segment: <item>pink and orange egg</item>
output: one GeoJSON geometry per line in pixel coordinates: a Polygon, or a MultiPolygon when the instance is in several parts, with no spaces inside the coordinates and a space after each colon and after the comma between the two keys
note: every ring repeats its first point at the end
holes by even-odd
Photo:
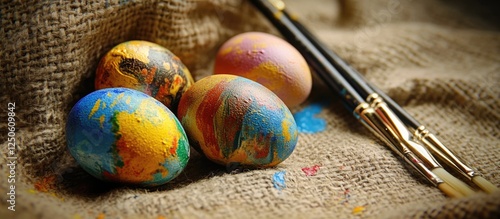
{"type": "Polygon", "coordinates": [[[304,58],[294,47],[284,40],[276,36],[270,34],[257,32],[246,32],[232,37],[221,46],[217,54],[214,66],[214,74],[231,74],[241,76],[257,82],[263,85],[275,93],[290,108],[296,107],[305,101],[311,92],[312,84],[312,78],[310,70],[304,58]]]}

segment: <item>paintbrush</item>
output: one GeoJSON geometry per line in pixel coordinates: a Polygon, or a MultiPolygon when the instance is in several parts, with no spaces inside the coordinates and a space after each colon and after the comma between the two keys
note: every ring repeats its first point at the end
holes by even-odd
{"type": "Polygon", "coordinates": [[[375,86],[367,82],[362,75],[349,65],[339,56],[323,44],[296,19],[288,15],[293,23],[322,53],[342,75],[357,91],[362,96],[368,96],[375,93],[379,95],[403,122],[406,125],[412,129],[413,137],[421,141],[432,154],[441,162],[453,168],[456,172],[461,174],[484,191],[488,193],[492,193],[499,190],[496,186],[484,178],[476,171],[472,167],[468,166],[464,160],[455,154],[449,149],[433,134],[393,100],[387,95],[375,86]]]}
{"type": "Polygon", "coordinates": [[[294,25],[293,21],[290,17],[284,10],[284,3],[281,1],[271,1],[253,0],[254,5],[267,17],[289,42],[297,48],[320,77],[331,89],[340,94],[345,103],[353,112],[354,116],[360,120],[366,127],[384,141],[388,146],[428,180],[448,195],[453,197],[457,197],[470,194],[473,191],[462,182],[451,175],[439,165],[426,149],[411,138],[409,132],[401,120],[393,113],[382,99],[375,94],[367,96],[367,101],[356,91],[342,75],[313,43],[294,25]],[[444,181],[440,178],[447,179],[444,181]]]}

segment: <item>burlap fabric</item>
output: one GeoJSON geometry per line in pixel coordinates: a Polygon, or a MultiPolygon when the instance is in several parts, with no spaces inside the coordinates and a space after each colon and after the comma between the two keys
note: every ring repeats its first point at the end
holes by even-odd
{"type": "MultiPolygon", "coordinates": [[[[109,49],[121,42],[133,39],[143,39],[161,44],[179,56],[197,79],[210,74],[216,49],[232,35],[246,31],[278,32],[246,1],[233,0],[167,1],[36,1],[2,1],[0,8],[1,73],[1,138],[2,146],[1,173],[1,218],[302,218],[498,218],[500,211],[500,193],[488,195],[482,193],[462,199],[450,199],[411,170],[347,112],[339,101],[317,80],[309,101],[292,111],[296,112],[312,103],[328,100],[328,105],[316,116],[327,121],[327,130],[313,134],[301,133],[296,150],[289,159],[275,168],[260,170],[247,170],[229,173],[193,152],[189,165],[182,175],[166,185],[155,189],[134,188],[104,183],[93,178],[82,170],[66,151],[64,131],[65,120],[70,109],[77,100],[93,90],[94,73],[99,59],[109,49]],[[7,102],[15,102],[17,154],[15,212],[8,211],[9,173],[7,154],[7,102]],[[273,173],[285,171],[285,188],[278,190],[272,185],[273,173]],[[319,165],[316,175],[307,176],[301,169],[319,165]],[[349,188],[351,197],[346,203],[344,190],[349,188]]],[[[500,40],[498,7],[486,1],[376,0],[337,1],[333,0],[299,1],[288,0],[288,7],[321,39],[373,82],[385,91],[418,119],[436,132],[448,146],[464,157],[495,185],[500,186],[500,83],[500,40]]]]}

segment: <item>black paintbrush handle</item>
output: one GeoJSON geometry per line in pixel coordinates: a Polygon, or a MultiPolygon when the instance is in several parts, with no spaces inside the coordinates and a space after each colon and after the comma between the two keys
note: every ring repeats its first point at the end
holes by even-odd
{"type": "MultiPolygon", "coordinates": [[[[374,85],[367,82],[364,78],[358,71],[353,68],[339,56],[333,51],[329,49],[319,40],[304,26],[296,19],[290,19],[293,23],[304,35],[325,57],[339,72],[356,90],[362,97],[366,99],[370,94],[376,93],[383,98],[388,105],[404,123],[415,129],[421,126],[421,124],[386,94],[374,85]]],[[[292,18],[284,10],[283,12],[287,17],[292,18]]]]}
{"type": "Polygon", "coordinates": [[[284,37],[299,51],[313,69],[316,74],[321,78],[330,89],[340,94],[343,100],[351,112],[361,103],[365,102],[364,100],[339,72],[329,61],[318,48],[313,45],[302,32],[298,29],[290,18],[280,10],[276,8],[268,1],[256,0],[251,0],[252,3],[261,11],[263,15],[267,17],[284,37]]]}
{"type": "MultiPolygon", "coordinates": [[[[470,180],[477,178],[478,174],[475,170],[466,164],[467,163],[457,156],[438,140],[436,136],[431,133],[406,111],[386,94],[378,88],[365,80],[362,75],[344,61],[338,55],[328,48],[320,41],[306,28],[296,19],[291,19],[294,24],[308,39],[311,43],[315,45],[328,60],[336,67],[346,80],[353,85],[361,96],[365,98],[372,93],[377,93],[391,109],[402,122],[415,130],[414,135],[424,143],[432,153],[434,155],[442,162],[453,168],[470,180]]],[[[483,180],[475,183],[484,190],[490,193],[498,190],[498,188],[486,180],[483,180]]],[[[291,18],[293,16],[286,15],[291,18]]]]}

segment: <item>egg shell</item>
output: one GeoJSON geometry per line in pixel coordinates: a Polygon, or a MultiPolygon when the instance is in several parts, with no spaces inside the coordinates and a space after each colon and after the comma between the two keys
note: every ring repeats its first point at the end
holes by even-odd
{"type": "Polygon", "coordinates": [[[252,168],[269,167],[277,165],[289,157],[294,150],[298,139],[297,127],[293,116],[285,104],[272,91],[257,83],[243,77],[221,74],[208,76],[198,81],[185,93],[181,99],[177,116],[185,129],[192,146],[203,153],[209,159],[219,164],[232,168],[243,166],[252,168]]]}
{"type": "Polygon", "coordinates": [[[186,166],[189,159],[190,148],[187,137],[181,125],[174,114],[159,101],[141,92],[126,88],[107,88],[90,93],[78,101],[71,110],[68,117],[66,127],[66,138],[69,151],[83,169],[95,177],[102,180],[147,186],[154,186],[164,184],[179,175],[186,166]]]}
{"type": "Polygon", "coordinates": [[[180,59],[167,49],[157,44],[148,41],[134,40],[119,44],[106,53],[101,59],[96,70],[95,87],[97,89],[117,87],[125,87],[141,91],[155,98],[161,102],[174,112],[182,95],[194,82],[190,72],[180,59]]]}
{"type": "Polygon", "coordinates": [[[312,78],[310,70],[303,56],[291,45],[286,41],[280,38],[270,34],[257,32],[246,32],[232,37],[221,46],[217,54],[214,66],[214,74],[233,74],[247,78],[257,82],[263,85],[274,92],[277,96],[281,98],[290,109],[304,102],[310,94],[312,87],[312,78]]]}

